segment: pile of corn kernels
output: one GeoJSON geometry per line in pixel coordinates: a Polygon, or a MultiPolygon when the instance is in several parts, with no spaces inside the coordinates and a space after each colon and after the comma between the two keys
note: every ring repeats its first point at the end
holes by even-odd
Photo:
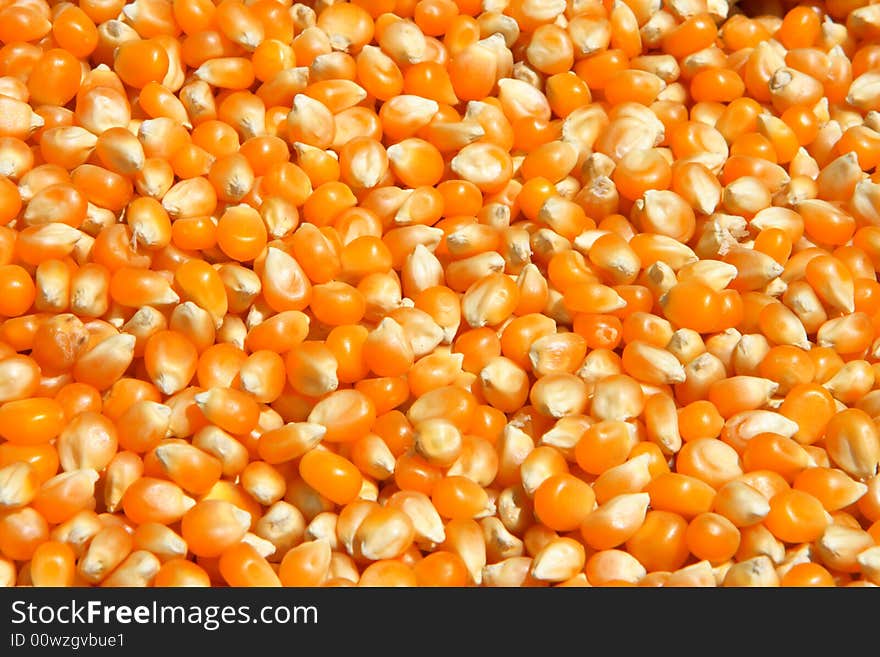
{"type": "Polygon", "coordinates": [[[29,586],[872,586],[880,584],[880,133],[880,5],[874,1],[698,0],[178,0],[0,0],[0,584],[29,586]]]}

